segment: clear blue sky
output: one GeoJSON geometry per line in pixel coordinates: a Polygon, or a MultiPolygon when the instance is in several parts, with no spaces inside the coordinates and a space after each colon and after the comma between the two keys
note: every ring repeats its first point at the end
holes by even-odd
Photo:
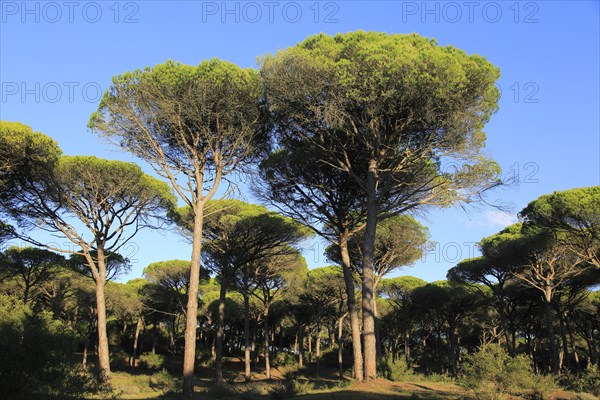
{"type": "MultiPolygon", "coordinates": [[[[362,29],[398,33],[416,33],[437,39],[440,44],[454,46],[486,57],[501,69],[500,87],[502,91],[499,111],[487,126],[487,150],[502,166],[505,178],[518,173],[519,187],[497,191],[493,198],[512,205],[514,212],[506,214],[483,207],[476,210],[442,210],[432,212],[420,220],[429,228],[437,247],[413,267],[395,273],[414,275],[430,281],[444,278],[447,270],[461,259],[475,254],[474,243],[515,221],[515,214],[530,201],[552,191],[600,184],[599,41],[600,1],[428,1],[242,1],[238,2],[206,1],[55,1],[2,1],[1,6],[0,51],[0,119],[22,122],[56,139],[66,155],[86,154],[115,159],[132,160],[130,156],[102,142],[85,128],[89,117],[96,108],[101,91],[108,87],[111,77],[129,70],[157,64],[170,58],[190,65],[216,56],[249,68],[256,66],[256,57],[293,45],[310,35],[322,32],[332,34],[362,29]]],[[[155,261],[190,257],[190,246],[174,233],[143,232],[123,253],[134,262],[130,278],[139,277],[144,267],[155,261]]],[[[327,264],[322,255],[323,242],[308,243],[305,254],[310,267],[327,264]]],[[[253,200],[248,193],[242,193],[246,200],[253,200]]]]}

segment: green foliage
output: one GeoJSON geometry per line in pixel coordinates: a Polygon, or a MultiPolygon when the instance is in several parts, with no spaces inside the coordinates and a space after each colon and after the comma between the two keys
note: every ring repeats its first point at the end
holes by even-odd
{"type": "Polygon", "coordinates": [[[274,366],[279,367],[283,367],[286,371],[286,372],[294,370],[297,364],[297,356],[291,353],[285,352],[278,352],[275,357],[272,361],[274,366]]]}
{"type": "Polygon", "coordinates": [[[529,203],[519,214],[524,221],[524,228],[533,227],[550,231],[562,245],[566,246],[573,253],[600,268],[600,186],[593,186],[568,190],[544,195],[529,203]]]}
{"type": "Polygon", "coordinates": [[[29,126],[16,122],[0,121],[0,212],[8,214],[15,219],[20,217],[20,207],[23,203],[20,195],[23,190],[35,187],[41,189],[57,163],[62,152],[55,141],[42,133],[34,132],[29,126]]]}
{"type": "Polygon", "coordinates": [[[390,355],[385,355],[379,360],[378,365],[378,373],[386,379],[396,382],[404,381],[412,379],[414,375],[413,371],[409,368],[408,368],[404,357],[399,357],[394,360],[390,355]]]}
{"type": "Polygon", "coordinates": [[[158,354],[152,353],[145,353],[147,354],[142,354],[139,358],[140,365],[144,368],[155,370],[162,369],[166,361],[166,356],[158,354]]]}
{"type": "MultiPolygon", "coordinates": [[[[381,277],[388,274],[399,267],[412,265],[416,261],[421,258],[428,245],[429,231],[411,216],[403,215],[399,215],[382,220],[378,223],[375,241],[375,273],[381,277]]],[[[362,274],[362,267],[364,235],[364,230],[350,237],[348,241],[348,248],[353,266],[358,272],[362,274]]],[[[340,266],[342,262],[339,245],[329,245],[326,250],[326,257],[340,266]]]]}
{"type": "Polygon", "coordinates": [[[591,364],[586,370],[579,374],[574,376],[568,375],[562,381],[564,386],[571,390],[589,393],[600,397],[600,369],[597,365],[591,364]]]}
{"type": "Polygon", "coordinates": [[[173,377],[167,370],[163,368],[160,371],[153,374],[149,378],[149,384],[152,389],[158,390],[163,392],[167,392],[171,391],[176,390],[177,386],[177,381],[173,377]]]}
{"type": "Polygon", "coordinates": [[[78,340],[76,334],[60,321],[52,319],[52,315],[47,312],[34,313],[17,298],[0,295],[0,355],[0,391],[6,398],[19,399],[27,399],[38,396],[45,396],[51,398],[77,398],[94,388],[94,383],[91,377],[76,364],[71,358],[78,340]]]}
{"type": "Polygon", "coordinates": [[[492,344],[485,348],[480,350],[476,353],[468,356],[465,362],[461,383],[464,387],[473,391],[482,398],[497,399],[507,398],[507,395],[525,395],[535,398],[539,398],[555,387],[551,378],[537,375],[533,372],[530,361],[526,356],[521,355],[511,358],[500,345],[492,344]]]}
{"type": "Polygon", "coordinates": [[[303,380],[295,379],[290,382],[290,390],[293,395],[299,395],[306,394],[314,390],[314,384],[311,382],[307,380],[303,380]]]}

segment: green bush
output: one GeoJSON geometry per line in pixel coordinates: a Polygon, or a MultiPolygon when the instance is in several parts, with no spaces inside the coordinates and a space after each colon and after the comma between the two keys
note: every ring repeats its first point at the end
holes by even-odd
{"type": "Polygon", "coordinates": [[[460,383],[466,388],[474,391],[478,397],[492,399],[500,399],[506,397],[506,395],[525,396],[529,398],[543,398],[546,392],[553,389],[555,385],[551,378],[534,374],[530,361],[525,355],[520,355],[513,358],[508,355],[500,345],[491,345],[467,357],[463,371],[463,377],[460,383]]]}
{"type": "Polygon", "coordinates": [[[142,367],[147,369],[154,370],[158,370],[163,368],[166,360],[166,357],[163,355],[152,353],[147,353],[139,356],[139,362],[142,367]]]}
{"type": "Polygon", "coordinates": [[[596,396],[600,396],[600,368],[595,365],[590,365],[585,371],[577,375],[573,376],[568,375],[563,378],[561,383],[567,388],[579,392],[583,392],[592,394],[596,396]]]}
{"type": "Polygon", "coordinates": [[[285,352],[278,352],[274,360],[273,361],[273,365],[276,367],[283,367],[286,369],[292,369],[296,367],[297,363],[297,358],[294,354],[285,352]]]}
{"type": "Polygon", "coordinates": [[[299,380],[295,379],[295,380],[290,381],[290,390],[293,395],[299,395],[306,394],[313,390],[314,390],[314,384],[307,380],[299,380]]]}
{"type": "Polygon", "coordinates": [[[149,384],[152,389],[161,391],[166,392],[173,391],[177,389],[177,383],[173,376],[165,369],[162,370],[153,374],[149,378],[149,384]]]}
{"type": "Polygon", "coordinates": [[[382,357],[378,363],[378,370],[380,375],[386,379],[397,382],[402,381],[409,380],[414,377],[414,373],[407,365],[405,359],[401,357],[394,360],[391,356],[387,355],[382,357]]]}
{"type": "Polygon", "coordinates": [[[76,333],[60,321],[52,319],[52,314],[48,312],[33,312],[17,298],[0,294],[0,391],[4,398],[17,399],[44,398],[79,398],[85,393],[96,389],[94,381],[90,374],[81,369],[78,362],[72,359],[78,340],[76,333]]]}

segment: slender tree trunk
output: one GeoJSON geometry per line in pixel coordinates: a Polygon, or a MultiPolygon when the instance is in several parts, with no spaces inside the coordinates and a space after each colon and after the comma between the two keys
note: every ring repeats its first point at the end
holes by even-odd
{"type": "Polygon", "coordinates": [[[198,300],[198,290],[199,284],[202,240],[203,218],[203,204],[197,203],[194,209],[194,223],[190,274],[186,312],[185,337],[183,368],[183,396],[184,400],[192,400],[194,396],[194,372],[196,353],[196,340],[198,300]]]}
{"type": "Polygon", "coordinates": [[[221,282],[218,313],[216,336],[216,354],[215,361],[216,375],[216,379],[217,383],[223,383],[223,370],[222,366],[223,350],[224,321],[225,309],[225,305],[227,285],[225,279],[221,282]]]}
{"type": "MultiPolygon", "coordinates": [[[[98,342],[98,356],[101,382],[110,383],[110,372],[109,349],[106,322],[106,312],[105,295],[104,291],[106,280],[106,271],[105,256],[102,249],[97,249],[97,270],[98,274],[95,278],[96,284],[96,300],[97,320],[98,342]]],[[[90,267],[93,268],[93,262],[91,258],[87,261],[90,263],[90,267]]]]}
{"type": "MultiPolygon", "coordinates": [[[[564,355],[563,358],[567,369],[571,369],[570,361],[570,357],[567,338],[566,332],[564,324],[564,317],[561,311],[559,306],[557,312],[559,319],[559,326],[561,338],[562,351],[564,355]]],[[[562,361],[561,363],[561,370],[562,368],[562,361]]]]}
{"type": "Polygon", "coordinates": [[[406,364],[408,368],[411,368],[411,361],[410,340],[410,332],[408,328],[407,328],[404,333],[404,348],[405,358],[406,364]]]}
{"type": "Polygon", "coordinates": [[[87,359],[89,343],[89,336],[87,336],[85,341],[84,344],[83,356],[82,363],[82,367],[85,369],[87,369],[87,359]]]}
{"type": "Polygon", "coordinates": [[[297,354],[298,348],[298,333],[296,332],[294,337],[293,354],[297,354]]]}
{"type": "Polygon", "coordinates": [[[382,352],[380,339],[379,322],[379,318],[377,306],[377,289],[375,286],[374,291],[373,301],[374,321],[375,330],[376,350],[376,356],[378,360],[381,356],[382,352]]]}
{"type": "Polygon", "coordinates": [[[353,374],[355,379],[360,382],[363,380],[363,367],[362,348],[358,305],[355,299],[355,293],[354,280],[352,274],[348,246],[348,235],[343,233],[340,237],[340,247],[343,272],[347,297],[348,308],[350,319],[353,356],[353,374]]]}
{"type": "Polygon", "coordinates": [[[343,321],[347,314],[343,314],[338,320],[338,335],[337,339],[338,345],[338,359],[339,377],[340,382],[344,379],[343,372],[343,340],[342,342],[343,334],[343,321]]]}
{"type": "Polygon", "coordinates": [[[25,286],[23,294],[23,304],[27,304],[29,297],[29,295],[30,287],[28,283],[25,283],[25,286]]]}
{"type": "Polygon", "coordinates": [[[136,364],[137,351],[138,347],[138,342],[141,328],[143,321],[141,315],[138,318],[135,331],[134,338],[132,354],[131,368],[135,368],[136,364]]]}
{"type": "Polygon", "coordinates": [[[321,347],[321,331],[322,329],[320,323],[317,327],[317,332],[315,340],[316,340],[316,376],[319,377],[320,375],[320,367],[321,347]]]}
{"type": "Polygon", "coordinates": [[[250,331],[250,319],[249,300],[249,296],[247,288],[247,279],[244,273],[244,286],[243,290],[244,308],[244,351],[245,373],[245,380],[250,382],[251,378],[251,354],[250,331]]]}
{"type": "Polygon", "coordinates": [[[457,342],[454,324],[450,324],[449,328],[450,330],[450,346],[451,360],[452,374],[455,378],[457,375],[457,342]]]}
{"type": "Polygon", "coordinates": [[[308,358],[309,366],[312,362],[312,333],[309,332],[308,338],[308,358]]]}
{"type": "Polygon", "coordinates": [[[367,218],[364,237],[363,261],[362,297],[363,339],[364,347],[363,351],[364,359],[364,376],[365,380],[371,380],[377,377],[376,364],[375,312],[374,314],[373,304],[375,296],[374,289],[374,251],[376,235],[377,213],[376,184],[376,160],[370,159],[369,168],[367,178],[367,218]]]}
{"type": "Polygon", "coordinates": [[[269,348],[269,306],[268,303],[265,307],[264,316],[264,345],[265,369],[266,379],[269,380],[271,379],[270,363],[269,348]]]}
{"type": "Polygon", "coordinates": [[[304,342],[304,330],[302,327],[299,332],[299,347],[298,360],[298,364],[299,368],[303,368],[303,362],[304,342]]]}
{"type": "Polygon", "coordinates": [[[500,321],[500,325],[503,331],[504,337],[506,344],[507,349],[511,357],[514,357],[515,351],[514,347],[512,344],[511,337],[510,333],[508,329],[508,325],[506,320],[506,316],[505,312],[506,312],[504,303],[502,300],[498,300],[498,312],[500,321]]]}
{"type": "Polygon", "coordinates": [[[569,322],[569,319],[565,319],[565,323],[567,331],[569,338],[569,343],[571,348],[571,352],[573,355],[575,363],[575,367],[578,371],[580,368],[580,361],[575,342],[573,331],[569,322]]]}
{"type": "Polygon", "coordinates": [[[559,367],[558,354],[554,329],[553,323],[551,302],[552,298],[552,294],[550,288],[545,291],[544,301],[545,299],[544,305],[547,329],[548,338],[550,346],[550,356],[551,366],[552,372],[558,373],[559,367]]]}

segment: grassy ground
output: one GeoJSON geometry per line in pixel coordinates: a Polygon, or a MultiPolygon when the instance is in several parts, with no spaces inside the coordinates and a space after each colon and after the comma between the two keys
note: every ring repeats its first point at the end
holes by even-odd
{"type": "MultiPolygon", "coordinates": [[[[357,383],[349,379],[340,383],[335,369],[322,368],[319,378],[314,376],[314,371],[307,369],[298,374],[293,383],[284,379],[285,370],[276,368],[272,369],[272,381],[266,381],[263,369],[257,369],[253,376],[253,382],[245,383],[243,377],[243,363],[237,359],[230,359],[225,365],[224,376],[228,384],[221,386],[214,386],[214,369],[201,367],[197,369],[196,391],[198,399],[229,399],[233,400],[286,399],[292,397],[307,400],[323,400],[327,399],[346,400],[383,400],[402,399],[443,400],[475,399],[474,394],[465,392],[463,388],[451,383],[415,382],[393,382],[382,379],[364,383],[357,383]],[[300,394],[294,395],[290,388],[292,384],[300,394]]],[[[181,381],[166,374],[137,371],[132,373],[116,372],[112,374],[112,383],[114,390],[113,398],[128,399],[155,399],[174,400],[179,398],[178,393],[168,392],[168,386],[179,389],[181,381]]],[[[557,391],[548,396],[548,400],[573,400],[581,398],[572,393],[557,391]]]]}

